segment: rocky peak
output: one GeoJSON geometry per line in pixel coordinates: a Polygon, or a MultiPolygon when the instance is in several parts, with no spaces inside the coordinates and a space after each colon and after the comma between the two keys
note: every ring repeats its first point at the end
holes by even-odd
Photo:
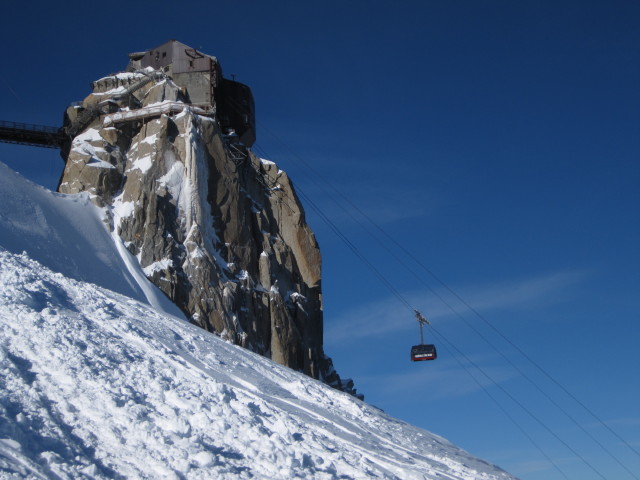
{"type": "MultiPolygon", "coordinates": [[[[112,75],[93,82],[93,91],[82,103],[67,108],[65,125],[74,138],[65,154],[66,165],[58,190],[63,193],[90,192],[93,202],[106,208],[110,228],[138,260],[148,278],[172,300],[192,322],[224,338],[340,388],[349,382],[342,382],[323,352],[323,331],[320,250],[289,177],[272,162],[256,157],[233,127],[235,121],[246,139],[251,137],[253,99],[239,115],[226,113],[223,121],[220,117],[221,106],[235,103],[223,94],[242,90],[210,88],[219,93],[207,104],[189,104],[190,98],[201,94],[189,91],[203,88],[197,77],[172,78],[174,70],[148,68],[112,75]]],[[[205,81],[221,83],[221,79],[210,72],[205,81]]]]}

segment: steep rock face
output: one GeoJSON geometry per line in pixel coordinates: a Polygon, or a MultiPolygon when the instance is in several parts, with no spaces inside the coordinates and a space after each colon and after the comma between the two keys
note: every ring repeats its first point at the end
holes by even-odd
{"type": "Polygon", "coordinates": [[[148,277],[196,324],[227,339],[340,388],[342,383],[322,349],[322,308],[320,251],[288,176],[273,163],[259,158],[229,135],[223,135],[214,115],[198,115],[185,103],[185,93],[167,77],[159,76],[132,94],[122,95],[123,91],[142,78],[140,73],[125,73],[104,78],[94,83],[94,92],[85,99],[81,106],[68,107],[67,122],[76,126],[83,115],[86,123],[72,141],[59,189],[63,193],[89,192],[96,204],[107,207],[110,217],[110,226],[140,263],[148,277]],[[87,115],[91,111],[105,112],[105,108],[112,112],[149,112],[148,116],[131,121],[111,122],[103,114],[87,115]],[[167,114],[153,114],[154,109],[166,111],[170,101],[173,109],[167,114]]]}

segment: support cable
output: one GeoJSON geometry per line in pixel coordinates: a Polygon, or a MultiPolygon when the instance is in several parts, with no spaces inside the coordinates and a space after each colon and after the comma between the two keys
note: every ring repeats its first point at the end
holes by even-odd
{"type": "MultiPolygon", "coordinates": [[[[575,402],[602,426],[640,458],[640,452],[636,449],[609,426],[597,415],[525,352],[506,336],[485,317],[466,301],[385,230],[380,226],[308,163],[298,155],[283,141],[269,129],[261,126],[265,130],[270,134],[287,150],[309,170],[313,173],[312,179],[317,184],[319,179],[388,240],[417,265],[426,272],[467,308],[471,312],[479,318],[571,399],[575,402]]],[[[422,276],[417,273],[396,255],[394,251],[386,245],[354,216],[352,212],[339,203],[336,199],[332,198],[335,203],[356,222],[406,269],[424,285],[458,317],[470,328],[498,353],[518,372],[608,455],[635,479],[640,478],[625,465],[592,434],[587,431],[577,420],[562,407],[532,379],[517,366],[449,303],[428,284],[424,280],[422,276]]]]}
{"type": "MultiPolygon", "coordinates": [[[[506,390],[482,368],[463,353],[432,326],[433,331],[442,341],[445,345],[449,345],[459,356],[463,358],[476,369],[513,402],[532,418],[593,471],[604,480],[608,480],[580,454],[561,438],[537,416],[529,409],[506,390]]],[[[395,296],[413,313],[417,312],[406,299],[357,248],[324,213],[304,192],[298,189],[300,195],[313,209],[360,260],[364,262],[383,283],[389,290],[395,296]]],[[[566,479],[567,477],[550,457],[541,450],[542,453],[566,479]]],[[[496,400],[481,383],[472,375],[474,379],[493,400],[496,400]]],[[[513,417],[507,413],[507,417],[514,422],[513,417]]],[[[516,421],[516,424],[521,431],[524,431],[523,427],[519,426],[516,421]]],[[[526,438],[530,438],[530,435],[525,433],[526,438]]],[[[506,413],[505,409],[500,406],[501,410],[506,413]]],[[[533,445],[538,445],[534,441],[533,445]]],[[[460,363],[458,358],[455,359],[460,363]]],[[[469,372],[465,367],[465,371],[469,372]]]]}
{"type": "Polygon", "coordinates": [[[561,470],[557,463],[552,459],[532,437],[515,419],[502,405],[498,400],[482,383],[460,359],[457,355],[451,355],[451,351],[448,346],[449,342],[438,332],[435,329],[434,332],[443,342],[444,347],[455,360],[492,401],[495,405],[511,422],[547,460],[558,472],[561,476],[567,480],[569,480],[565,472],[561,470]]]}
{"type": "MultiPolygon", "coordinates": [[[[620,440],[637,453],[627,442],[623,440],[581,402],[516,345],[441,280],[430,270],[344,195],[325,179],[303,159],[293,152],[286,144],[270,131],[264,128],[296,158],[327,185],[357,212],[370,223],[405,254],[435,279],[472,312],[479,317],[548,378],[587,411],[620,440]]],[[[583,427],[563,408],[533,380],[518,367],[425,282],[419,275],[396,256],[384,243],[338,202],[332,198],[335,203],[351,216],[365,231],[388,251],[410,272],[421,280],[427,287],[434,294],[478,335],[497,352],[555,406],[634,478],[639,478],[599,441],[583,427]]],[[[412,312],[416,311],[406,299],[386,278],[359,250],[303,191],[298,188],[298,192],[328,226],[347,246],[378,277],[391,293],[399,299],[412,312]]],[[[451,346],[495,385],[508,397],[544,428],[594,472],[604,479],[603,475],[581,455],[563,440],[525,406],[509,393],[477,365],[473,362],[434,329],[435,333],[451,346]]],[[[499,407],[513,423],[514,419],[498,403],[499,407]]],[[[544,456],[566,477],[546,454],[541,451],[544,456]]],[[[532,441],[529,435],[516,423],[519,429],[532,441]]],[[[486,393],[497,403],[496,399],[483,387],[486,393]]],[[[482,386],[480,382],[472,375],[475,382],[482,386]]],[[[264,152],[263,147],[255,146],[264,152]]]]}
{"type": "Polygon", "coordinates": [[[594,472],[604,480],[608,480],[605,476],[585,459],[585,458],[560,437],[539,418],[497,382],[479,366],[456,347],[432,327],[432,328],[437,336],[441,337],[442,341],[450,345],[456,352],[477,369],[496,387],[524,411],[558,441],[570,451],[594,472]]]}
{"type": "MultiPolygon", "coordinates": [[[[302,191],[298,189],[299,194],[359,259],[365,263],[384,284],[394,296],[396,296],[411,312],[420,314],[381,273],[357,248],[308,196],[302,191]]],[[[549,457],[514,418],[501,406],[497,400],[488,390],[469,370],[460,360],[458,357],[454,356],[456,360],[489,397],[497,404],[500,409],[534,445],[554,466],[564,478],[569,479],[559,468],[557,464],[549,457]]],[[[445,344],[450,346],[478,370],[495,385],[498,386],[497,382],[475,363],[470,360],[458,349],[433,327],[432,328],[434,332],[445,344]]],[[[535,418],[521,403],[517,404],[535,418]]],[[[551,431],[545,424],[538,420],[549,431],[551,431]]],[[[512,396],[508,396],[513,400],[515,400],[512,396]]],[[[422,329],[422,321],[420,325],[422,329]]]]}
{"type": "MultiPolygon", "coordinates": [[[[580,423],[532,378],[518,366],[501,350],[459,312],[421,277],[412,269],[385,244],[347,210],[343,208],[355,221],[391,255],[402,265],[435,296],[472,330],[530,384],[564,415],[589,438],[633,478],[640,480],[638,476],[631,470],[609,449],[580,423]]],[[[442,284],[452,294],[468,308],[496,330],[491,324],[437,277],[400,244],[396,241],[374,221],[340,192],[334,188],[335,191],[361,215],[393,242],[399,248],[416,263],[420,265],[442,284]]],[[[534,363],[524,352],[520,352],[525,358],[534,363]]],[[[517,347],[510,342],[511,346],[517,347]]],[[[501,334],[504,339],[509,340],[501,334]]]]}

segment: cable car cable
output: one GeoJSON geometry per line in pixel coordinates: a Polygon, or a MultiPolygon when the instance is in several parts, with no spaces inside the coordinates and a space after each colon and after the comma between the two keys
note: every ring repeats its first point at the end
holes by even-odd
{"type": "MultiPolygon", "coordinates": [[[[608,455],[635,479],[640,479],[636,474],[632,471],[611,451],[582,425],[565,409],[556,401],[536,382],[499,349],[435,290],[410,268],[394,254],[393,250],[385,247],[383,243],[378,241],[390,253],[432,293],[460,319],[505,360],[573,423],[608,455]]],[[[636,453],[635,449],[610,428],[557,381],[538,364],[504,335],[498,329],[425,266],[375,222],[371,218],[337,190],[334,190],[352,207],[382,233],[416,263],[424,269],[472,312],[479,317],[555,384],[559,387],[571,398],[586,410],[602,425],[610,431],[613,435],[624,443],[636,453]]]]}
{"type": "MultiPolygon", "coordinates": [[[[372,225],[409,258],[426,272],[467,308],[493,330],[571,399],[578,404],[601,425],[639,457],[640,453],[616,432],[557,380],[553,377],[532,358],[505,335],[496,327],[458,294],[385,230],[381,227],[330,182],[317,172],[311,165],[298,155],[284,142],[266,127],[265,130],[269,133],[314,174],[312,177],[317,185],[316,179],[320,179],[347,204],[372,225]]],[[[411,268],[355,217],[352,212],[345,208],[332,198],[337,205],[355,221],[409,272],[420,281],[457,316],[489,345],[497,352],[530,383],[606,453],[634,478],[640,479],[593,435],[586,430],[578,421],[563,408],[533,380],[517,366],[500,350],[458,312],[419,275],[411,268]]]]}
{"type": "MultiPolygon", "coordinates": [[[[494,395],[478,379],[466,365],[462,362],[458,356],[452,354],[447,345],[447,341],[443,343],[444,348],[448,351],[451,357],[458,363],[480,388],[492,401],[496,406],[517,428],[530,442],[566,480],[570,480],[562,469],[558,465],[542,448],[524,428],[515,419],[502,405],[494,395]]],[[[433,331],[444,340],[444,338],[440,333],[433,331]]]]}
{"type": "Polygon", "coordinates": [[[296,190],[299,196],[304,199],[307,204],[311,206],[316,213],[359,259],[377,276],[390,292],[400,300],[412,313],[418,310],[412,306],[408,301],[387,279],[375,266],[372,262],[367,259],[360,251],[349,239],[308,195],[298,186],[296,190]]]}
{"type": "MultiPolygon", "coordinates": [[[[483,340],[540,393],[571,421],[578,428],[620,466],[635,479],[640,480],[640,478],[632,471],[612,452],[600,441],[581,424],[564,408],[546,392],[543,388],[518,366],[501,350],[461,314],[420,276],[416,274],[414,270],[407,267],[405,263],[390,249],[386,247],[383,242],[376,238],[380,244],[392,255],[432,293],[483,340]]],[[[347,198],[342,196],[346,201],[364,217],[388,237],[395,242],[398,247],[404,248],[399,244],[371,219],[347,198]]],[[[420,262],[413,255],[412,257],[415,262],[420,262]]],[[[455,294],[456,293],[447,286],[448,290],[455,294]]],[[[456,294],[456,297],[462,301],[461,297],[456,294]]],[[[441,284],[446,286],[443,282],[438,279],[441,284]]],[[[475,311],[471,307],[467,305],[470,310],[475,311]]],[[[364,231],[370,232],[366,227],[364,231]]],[[[405,252],[410,255],[409,251],[405,252]]]]}
{"type": "MultiPolygon", "coordinates": [[[[510,344],[516,349],[572,398],[579,403],[586,409],[587,408],[548,374],[527,355],[515,345],[457,294],[393,238],[339,191],[330,182],[323,180],[329,186],[390,240],[441,284],[468,308],[495,330],[510,344]]],[[[299,193],[330,228],[348,247],[352,252],[366,264],[390,291],[394,295],[411,311],[416,311],[406,299],[358,249],[304,192],[298,187],[299,193]]],[[[607,453],[636,479],[638,478],[607,449],[581,426],[578,422],[561,407],[531,379],[516,366],[475,328],[471,325],[429,286],[426,286],[482,338],[497,351],[520,373],[542,393],[548,399],[579,427],[607,453]]],[[[571,451],[596,473],[604,478],[601,473],[565,442],[520,402],[507,392],[480,368],[473,364],[510,398],[531,416],[559,441],[571,451]]],[[[361,226],[385,248],[388,248],[360,222],[356,220],[361,226]]],[[[307,163],[292,152],[298,158],[321,178],[307,163]]],[[[414,271],[401,262],[413,275],[418,276],[414,271]]],[[[281,142],[286,147],[291,151],[287,145],[281,142]]],[[[438,334],[443,340],[442,334],[438,334]]],[[[456,351],[460,352],[456,347],[456,351]]]]}
{"type": "Polygon", "coordinates": [[[392,294],[400,300],[400,302],[412,312],[417,311],[407,300],[387,279],[375,266],[372,262],[367,259],[364,255],[320,208],[300,187],[296,187],[297,193],[314,211],[352,252],[357,257],[372,271],[392,294]]]}
{"type": "Polygon", "coordinates": [[[359,259],[364,262],[383,283],[392,294],[394,295],[412,312],[416,310],[406,299],[387,279],[359,250],[340,230],[309,197],[302,190],[298,189],[299,195],[306,200],[313,209],[359,259]]]}
{"type": "MultiPolygon", "coordinates": [[[[638,456],[640,457],[640,452],[631,445],[616,432],[609,427],[605,422],[558,381],[517,345],[507,337],[494,325],[484,316],[466,301],[443,281],[431,270],[423,264],[423,263],[379,226],[363,212],[358,212],[366,218],[396,246],[400,249],[419,266],[424,270],[467,308],[500,336],[505,341],[516,350],[554,384],[564,392],[570,398],[579,405],[601,425],[638,456]]],[[[357,209],[347,198],[346,200],[357,209]]],[[[637,476],[632,474],[634,478],[638,478],[637,476]]]]}
{"type": "MultiPolygon", "coordinates": [[[[352,251],[356,255],[378,276],[392,293],[412,312],[417,312],[411,305],[379,271],[357,248],[307,195],[302,190],[298,189],[298,193],[309,203],[316,212],[327,224],[346,244],[352,251]]],[[[604,479],[606,480],[604,476],[563,440],[525,406],[511,395],[477,364],[472,361],[432,326],[433,331],[447,344],[451,346],[456,352],[485,376],[492,384],[496,386],[509,398],[541,425],[561,443],[585,463],[590,468],[604,479]]],[[[489,395],[494,401],[498,402],[475,377],[471,375],[474,379],[489,395]]],[[[543,452],[543,454],[562,474],[566,478],[566,476],[552,460],[543,452]]],[[[506,414],[517,425],[520,430],[524,432],[523,428],[517,424],[511,416],[506,414]]],[[[506,412],[504,408],[500,407],[501,410],[506,412]]],[[[530,435],[525,434],[529,439],[530,435]]],[[[455,359],[460,363],[459,359],[455,359]]]]}
{"type": "Polygon", "coordinates": [[[604,480],[607,480],[605,476],[585,459],[584,457],[563,440],[558,435],[530,410],[512,395],[503,387],[498,383],[478,365],[465,354],[456,347],[434,328],[432,327],[435,334],[440,337],[443,342],[453,348],[457,353],[485,376],[489,381],[540,425],[558,441],[570,451],[594,472],[604,480]]]}
{"type": "MultiPolygon", "coordinates": [[[[601,425],[638,456],[640,457],[640,452],[631,445],[616,432],[609,427],[604,421],[574,395],[517,345],[507,337],[483,315],[467,302],[429,269],[419,260],[382,230],[394,243],[398,247],[436,280],[464,305],[494,331],[505,341],[516,350],[554,384],[564,392],[570,398],[579,405],[601,425]]],[[[635,479],[639,477],[634,475],[635,479]]]]}

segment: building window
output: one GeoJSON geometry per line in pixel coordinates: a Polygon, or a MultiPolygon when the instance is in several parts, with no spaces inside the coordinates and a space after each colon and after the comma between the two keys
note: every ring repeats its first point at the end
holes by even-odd
{"type": "Polygon", "coordinates": [[[163,52],[162,55],[163,58],[167,57],[166,56],[166,52],[163,52]]]}

